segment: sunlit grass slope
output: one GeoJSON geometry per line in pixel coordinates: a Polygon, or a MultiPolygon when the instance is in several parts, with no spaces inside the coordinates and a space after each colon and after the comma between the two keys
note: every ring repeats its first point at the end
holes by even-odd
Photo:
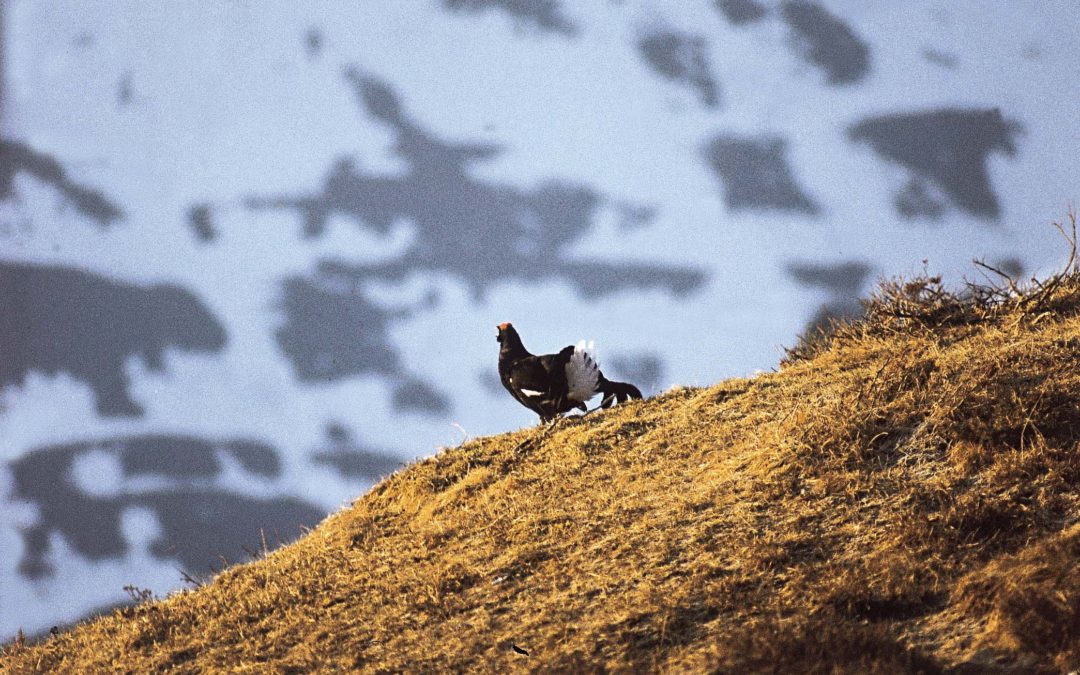
{"type": "MultiPolygon", "coordinates": [[[[200,588],[120,611],[34,644],[7,646],[0,669],[149,672],[169,667],[192,672],[332,669],[405,672],[430,671],[840,671],[1054,672],[1080,668],[1080,279],[1071,272],[1018,292],[1002,286],[948,294],[929,278],[884,287],[869,306],[867,319],[795,349],[780,371],[700,389],[686,389],[559,424],[479,439],[409,466],[298,541],[257,561],[228,569],[200,588]]],[[[693,349],[723,350],[721,337],[703,335],[693,349]]]]}

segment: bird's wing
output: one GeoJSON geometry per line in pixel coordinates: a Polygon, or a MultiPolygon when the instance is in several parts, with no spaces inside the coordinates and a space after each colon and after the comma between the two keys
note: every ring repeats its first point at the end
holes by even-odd
{"type": "Polygon", "coordinates": [[[521,359],[513,364],[509,370],[507,379],[503,384],[520,403],[542,415],[540,408],[541,401],[548,398],[549,382],[549,377],[542,361],[542,357],[531,356],[521,359]]]}
{"type": "Polygon", "coordinates": [[[510,371],[510,380],[513,388],[518,391],[527,391],[547,394],[550,380],[548,371],[544,366],[542,357],[530,357],[521,360],[514,364],[510,371]]]}

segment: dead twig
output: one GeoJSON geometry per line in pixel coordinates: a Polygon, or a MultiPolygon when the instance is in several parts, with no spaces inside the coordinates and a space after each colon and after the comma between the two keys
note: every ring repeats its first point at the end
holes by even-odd
{"type": "Polygon", "coordinates": [[[1068,258],[1061,271],[1054,274],[1045,282],[1035,281],[1038,291],[1021,299],[1018,306],[1027,314],[1038,313],[1044,306],[1046,302],[1069,276],[1076,271],[1077,255],[1077,244],[1076,215],[1074,211],[1068,213],[1070,228],[1067,233],[1062,223],[1053,223],[1069,245],[1069,253],[1068,258]]]}

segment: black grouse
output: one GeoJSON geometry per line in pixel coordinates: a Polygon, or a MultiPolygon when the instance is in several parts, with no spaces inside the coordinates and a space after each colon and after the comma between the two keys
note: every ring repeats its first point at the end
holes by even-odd
{"type": "Polygon", "coordinates": [[[586,402],[598,394],[602,394],[601,407],[606,408],[617,402],[643,398],[640,390],[632,384],[612,381],[604,377],[595,361],[587,351],[584,342],[566,347],[556,354],[534,355],[527,351],[514,327],[509,322],[497,325],[500,348],[498,365],[500,378],[504,386],[518,402],[537,413],[543,422],[553,421],[562,414],[575,408],[587,411],[586,402]]]}

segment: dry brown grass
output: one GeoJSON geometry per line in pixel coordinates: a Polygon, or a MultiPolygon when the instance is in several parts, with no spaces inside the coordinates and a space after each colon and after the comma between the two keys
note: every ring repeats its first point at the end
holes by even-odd
{"type": "Polygon", "coordinates": [[[1080,370],[1080,276],[1072,270],[1039,286],[951,295],[930,279],[888,286],[868,307],[868,318],[794,350],[781,371],[701,389],[683,389],[545,429],[537,428],[479,440],[435,455],[392,476],[301,540],[258,561],[230,568],[200,588],[123,610],[31,645],[8,645],[0,662],[9,671],[305,671],[315,668],[376,671],[478,671],[967,672],[1057,672],[1080,668],[1080,370]]]}

